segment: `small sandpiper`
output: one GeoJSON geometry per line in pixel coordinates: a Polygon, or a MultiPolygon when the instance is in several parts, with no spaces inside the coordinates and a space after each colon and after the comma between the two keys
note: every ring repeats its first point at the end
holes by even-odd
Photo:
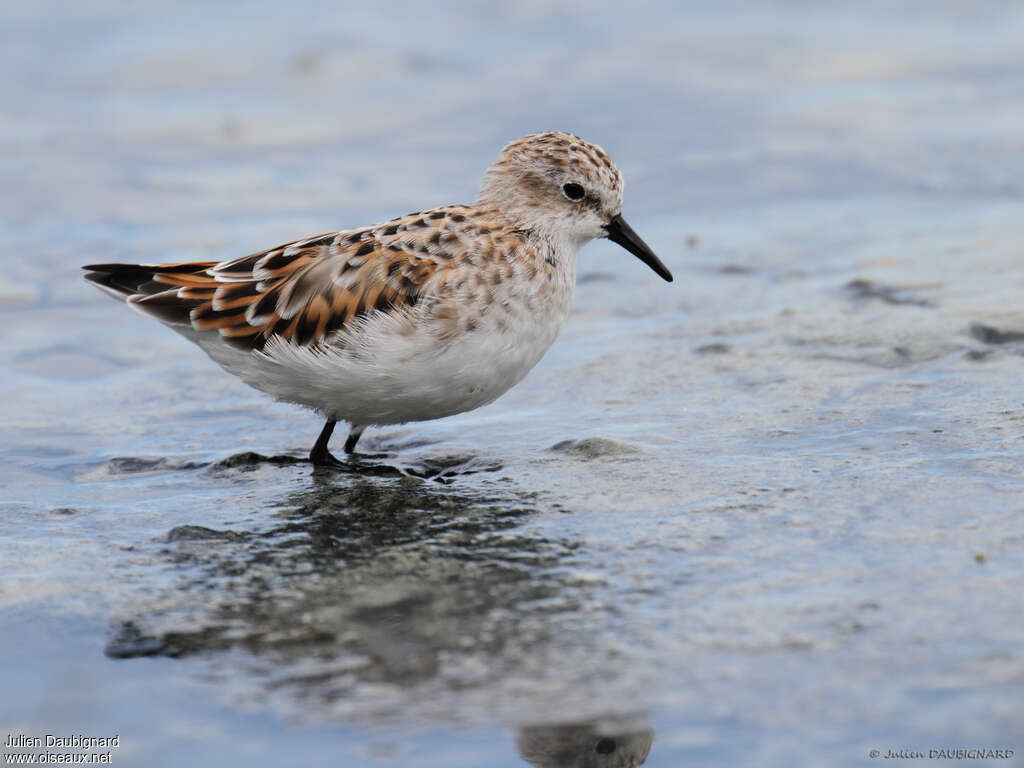
{"type": "Polygon", "coordinates": [[[234,260],[156,265],[100,264],[85,266],[87,280],[194,341],[225,370],[278,399],[311,407],[327,419],[309,457],[313,465],[347,467],[330,453],[327,445],[338,420],[352,425],[344,447],[351,455],[365,427],[435,419],[474,409],[495,400],[523,378],[553,343],[569,314],[580,246],[597,237],[609,238],[636,256],[667,282],[673,279],[667,268],[621,216],[623,178],[604,150],[569,133],[544,131],[509,143],[486,172],[478,200],[470,205],[451,205],[414,213],[372,226],[320,234],[234,260]]]}

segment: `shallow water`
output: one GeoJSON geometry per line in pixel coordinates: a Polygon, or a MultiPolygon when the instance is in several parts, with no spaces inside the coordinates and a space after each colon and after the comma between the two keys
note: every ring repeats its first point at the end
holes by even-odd
{"type": "Polygon", "coordinates": [[[1024,175],[1024,13],[1004,3],[863,5],[781,3],[641,5],[626,15],[617,6],[447,5],[428,15],[399,4],[340,9],[332,3],[131,9],[118,3],[27,4],[0,11],[1,90],[3,411],[0,476],[0,655],[8,690],[0,709],[8,733],[121,735],[112,765],[274,764],[443,766],[760,764],[863,765],[871,749],[1011,748],[1024,755],[1023,575],[1024,312],[1021,308],[1024,175]],[[625,215],[677,275],[669,286],[608,242],[586,247],[572,318],[556,346],[523,383],[490,407],[439,422],[368,431],[361,448],[391,454],[363,474],[342,475],[253,456],[301,456],[322,426],[314,415],[270,401],[226,375],[187,342],[82,283],[80,263],[228,258],[301,236],[473,196],[476,181],[504,141],[531,130],[567,128],[608,148],[627,178],[625,215]]]}

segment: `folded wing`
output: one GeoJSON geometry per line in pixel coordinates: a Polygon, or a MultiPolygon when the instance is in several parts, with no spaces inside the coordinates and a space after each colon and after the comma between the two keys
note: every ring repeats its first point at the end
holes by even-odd
{"type": "Polygon", "coordinates": [[[389,227],[330,233],[290,243],[229,262],[203,262],[161,265],[101,264],[86,266],[86,279],[164,323],[217,333],[233,345],[252,350],[259,350],[274,336],[300,347],[325,343],[351,325],[354,319],[376,312],[410,312],[452,262],[450,257],[426,246],[422,233],[404,237],[396,236],[407,227],[393,224],[389,227]]]}

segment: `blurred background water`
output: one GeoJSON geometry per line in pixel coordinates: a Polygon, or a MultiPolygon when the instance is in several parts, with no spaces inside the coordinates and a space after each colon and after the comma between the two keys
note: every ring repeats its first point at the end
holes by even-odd
{"type": "Polygon", "coordinates": [[[509,766],[864,765],[871,749],[1011,748],[1024,755],[1023,575],[1024,291],[1024,8],[1008,2],[622,3],[137,3],[94,1],[6,3],[0,11],[0,305],[2,426],[0,477],[0,649],[5,733],[120,735],[112,765],[509,766]],[[307,465],[249,464],[240,452],[302,455],[320,428],[319,418],[246,389],[177,335],[111,301],[80,281],[81,263],[233,258],[312,233],[365,224],[435,204],[472,201],[480,175],[505,142],[529,131],[567,129],[607,148],[626,178],[625,215],[677,275],[671,286],[604,241],[585,248],[572,318],[558,343],[523,384],[489,407],[443,421],[367,431],[365,449],[391,452],[400,477],[313,473],[307,465]]]}

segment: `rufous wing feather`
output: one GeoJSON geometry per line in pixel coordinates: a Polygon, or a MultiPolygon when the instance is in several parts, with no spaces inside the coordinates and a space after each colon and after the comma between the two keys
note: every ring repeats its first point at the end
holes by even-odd
{"type": "Polygon", "coordinates": [[[423,246],[421,236],[403,239],[390,231],[387,243],[372,229],[320,235],[224,263],[206,262],[154,266],[121,264],[87,265],[87,279],[163,322],[174,325],[188,325],[198,331],[216,332],[232,344],[250,349],[261,349],[274,335],[291,344],[305,346],[325,343],[356,319],[372,312],[411,311],[435,273],[449,264],[423,246]]]}

